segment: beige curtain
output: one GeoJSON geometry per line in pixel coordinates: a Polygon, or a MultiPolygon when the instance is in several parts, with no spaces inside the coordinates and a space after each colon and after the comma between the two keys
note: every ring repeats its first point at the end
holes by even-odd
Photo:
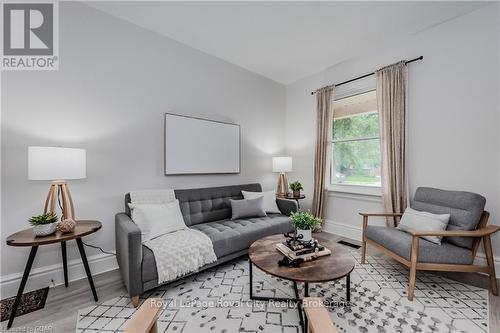
{"type": "Polygon", "coordinates": [[[332,121],[332,107],[334,95],[334,86],[327,86],[316,91],[316,106],[317,110],[316,123],[316,139],[314,165],[314,188],[312,208],[312,214],[319,218],[323,219],[324,215],[326,192],[325,186],[327,169],[329,162],[332,121]]]}
{"type": "Polygon", "coordinates": [[[376,72],[377,90],[377,101],[380,123],[381,153],[381,163],[382,195],[384,207],[387,212],[400,213],[404,212],[407,205],[407,181],[406,158],[406,97],[407,67],[404,61],[382,68],[376,72]]]}

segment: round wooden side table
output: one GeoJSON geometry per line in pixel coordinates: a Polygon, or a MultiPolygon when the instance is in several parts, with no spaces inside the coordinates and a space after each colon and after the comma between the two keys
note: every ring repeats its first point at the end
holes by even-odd
{"type": "Polygon", "coordinates": [[[282,196],[278,196],[281,198],[295,200],[297,202],[297,206],[300,211],[300,200],[302,200],[306,198],[306,196],[302,194],[299,196],[295,196],[288,194],[290,195],[282,196]]]}
{"type": "Polygon", "coordinates": [[[93,280],[81,238],[84,236],[97,232],[102,226],[101,222],[90,220],[77,220],[75,230],[71,233],[67,233],[63,234],[58,231],[51,235],[40,237],[35,236],[31,228],[20,231],[8,236],[6,241],[7,245],[21,247],[30,246],[31,250],[28,259],[18,291],[11,312],[7,328],[10,329],[14,320],[16,312],[20,302],[28,277],[39,246],[42,245],[60,243],[62,252],[63,266],[65,286],[68,286],[67,258],[66,251],[66,241],[72,240],[76,240],[79,251],[93,295],[95,301],[98,301],[98,299],[93,280]]]}

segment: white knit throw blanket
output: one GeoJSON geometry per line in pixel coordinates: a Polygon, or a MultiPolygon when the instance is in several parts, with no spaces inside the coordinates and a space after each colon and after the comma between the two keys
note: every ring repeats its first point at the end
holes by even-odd
{"type": "Polygon", "coordinates": [[[189,273],[196,272],[201,267],[205,265],[217,261],[212,242],[208,236],[197,230],[187,229],[165,234],[142,243],[153,251],[156,263],[158,274],[158,284],[170,281],[189,273]]]}

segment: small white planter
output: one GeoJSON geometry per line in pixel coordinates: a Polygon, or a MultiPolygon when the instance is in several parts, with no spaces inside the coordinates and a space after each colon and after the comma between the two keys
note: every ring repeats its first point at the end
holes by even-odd
{"type": "Polygon", "coordinates": [[[312,240],[312,230],[310,230],[296,229],[297,237],[300,235],[303,235],[303,239],[302,237],[301,241],[307,242],[312,240]]]}
{"type": "Polygon", "coordinates": [[[53,234],[56,230],[57,224],[55,221],[54,223],[39,225],[33,227],[33,232],[35,236],[47,236],[53,234]]]}

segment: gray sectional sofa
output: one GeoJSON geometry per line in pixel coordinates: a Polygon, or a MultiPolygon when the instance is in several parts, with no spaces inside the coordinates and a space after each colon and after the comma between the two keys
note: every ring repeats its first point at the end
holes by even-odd
{"type": "MultiPolygon", "coordinates": [[[[293,230],[289,216],[293,212],[298,210],[297,203],[293,200],[277,198],[277,204],[282,214],[270,214],[266,217],[261,217],[231,220],[231,207],[229,199],[243,199],[241,191],[261,192],[261,184],[247,184],[240,185],[205,188],[175,190],[175,195],[180,204],[180,208],[187,226],[205,233],[212,240],[215,252],[218,259],[215,263],[204,266],[200,270],[206,269],[246,254],[249,247],[255,240],[270,235],[288,232],[293,230]]],[[[137,300],[139,295],[148,290],[158,287],[158,275],[154,255],[150,249],[142,245],[141,238],[141,232],[135,223],[131,220],[129,206],[130,196],[128,193],[125,197],[125,212],[116,214],[115,218],[116,252],[118,262],[125,285],[131,298],[137,300]]]]}

